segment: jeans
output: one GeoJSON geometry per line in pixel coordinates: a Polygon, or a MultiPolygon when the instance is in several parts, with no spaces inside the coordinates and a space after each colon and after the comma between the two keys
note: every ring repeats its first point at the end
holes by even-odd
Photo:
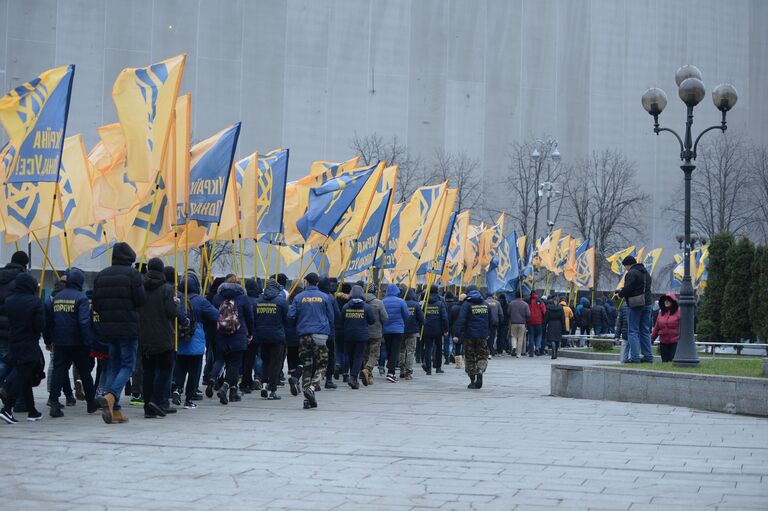
{"type": "Polygon", "coordinates": [[[109,347],[110,357],[103,387],[105,393],[111,393],[115,399],[115,404],[119,404],[120,397],[125,386],[132,374],[136,363],[138,340],[124,341],[125,340],[109,342],[109,347]]]}
{"type": "Polygon", "coordinates": [[[394,375],[397,366],[399,362],[400,347],[403,339],[403,334],[384,334],[387,357],[387,371],[389,375],[394,375]]]}
{"type": "Polygon", "coordinates": [[[602,326],[595,325],[593,331],[594,335],[602,335],[604,332],[604,330],[602,326]]]}
{"type": "Polygon", "coordinates": [[[531,357],[536,353],[541,351],[541,347],[543,332],[543,325],[530,325],[528,328],[528,352],[531,357]]]}
{"type": "Polygon", "coordinates": [[[653,361],[651,338],[651,306],[643,306],[645,307],[628,308],[628,330],[629,360],[632,362],[640,362],[641,352],[643,360],[650,362],[653,361]]]}
{"type": "Polygon", "coordinates": [[[225,353],[220,350],[216,352],[216,358],[211,373],[211,380],[216,382],[225,368],[224,380],[233,388],[236,387],[240,371],[242,367],[243,361],[246,351],[234,351],[225,353]]]}
{"type": "Polygon", "coordinates": [[[443,354],[447,360],[453,353],[454,346],[452,340],[452,336],[448,335],[449,336],[443,336],[443,354]]]}
{"type": "Polygon", "coordinates": [[[492,326],[489,330],[489,335],[487,339],[486,340],[488,348],[488,350],[490,354],[494,354],[496,353],[494,349],[495,343],[496,341],[497,329],[493,327],[492,326]]]}

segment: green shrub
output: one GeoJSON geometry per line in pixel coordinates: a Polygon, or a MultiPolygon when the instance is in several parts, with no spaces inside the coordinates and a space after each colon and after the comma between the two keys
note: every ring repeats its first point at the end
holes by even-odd
{"type": "Polygon", "coordinates": [[[612,350],[613,346],[613,341],[608,339],[597,339],[595,340],[591,340],[590,343],[591,348],[595,351],[602,352],[608,352],[612,350]]]}

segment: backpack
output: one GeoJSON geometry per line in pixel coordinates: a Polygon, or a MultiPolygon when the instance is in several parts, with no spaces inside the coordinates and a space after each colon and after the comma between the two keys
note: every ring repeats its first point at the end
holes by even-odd
{"type": "Polygon", "coordinates": [[[189,322],[187,326],[179,326],[179,340],[186,342],[189,342],[192,338],[196,329],[197,324],[197,320],[191,302],[187,299],[185,302],[185,308],[187,317],[189,322]]]}
{"type": "Polygon", "coordinates": [[[230,299],[225,299],[219,307],[219,317],[217,321],[217,333],[224,335],[233,335],[240,329],[240,323],[239,312],[234,300],[230,299]]]}

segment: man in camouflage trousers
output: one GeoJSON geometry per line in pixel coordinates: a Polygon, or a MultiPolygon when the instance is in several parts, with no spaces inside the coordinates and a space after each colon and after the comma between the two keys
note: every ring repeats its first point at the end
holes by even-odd
{"type": "Polygon", "coordinates": [[[483,384],[483,374],[487,368],[489,351],[488,350],[487,339],[490,333],[492,320],[488,304],[478,290],[474,289],[468,293],[467,298],[462,305],[455,327],[454,335],[464,339],[464,348],[465,370],[471,381],[467,388],[471,389],[481,389],[483,384]]]}
{"type": "Polygon", "coordinates": [[[373,324],[368,325],[369,335],[369,340],[364,358],[365,362],[363,370],[361,372],[362,382],[365,386],[373,384],[373,368],[377,366],[379,362],[382,340],[383,342],[383,325],[388,319],[387,313],[381,300],[376,297],[376,286],[370,286],[369,292],[364,295],[364,300],[372,309],[375,320],[373,324]]]}

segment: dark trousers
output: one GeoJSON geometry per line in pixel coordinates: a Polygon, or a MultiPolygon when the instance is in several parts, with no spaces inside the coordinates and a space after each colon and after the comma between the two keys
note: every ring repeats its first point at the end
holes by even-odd
{"type": "Polygon", "coordinates": [[[394,375],[399,361],[400,348],[403,338],[403,333],[398,334],[384,334],[387,356],[387,370],[389,375],[394,375]]]}
{"type": "Polygon", "coordinates": [[[350,365],[349,374],[353,376],[357,377],[361,371],[363,366],[365,352],[367,345],[367,339],[362,342],[349,341],[345,343],[346,352],[350,365]]]}
{"type": "Polygon", "coordinates": [[[197,390],[199,383],[202,369],[203,355],[177,355],[176,360],[176,364],[174,370],[174,387],[181,392],[181,389],[184,389],[185,399],[189,402],[197,390]]]}
{"type": "Polygon", "coordinates": [[[217,356],[211,376],[214,377],[221,373],[222,368],[226,367],[224,378],[231,388],[236,386],[238,382],[239,373],[242,366],[244,356],[246,351],[242,351],[235,351],[224,353],[217,352],[217,356]]]}
{"type": "Polygon", "coordinates": [[[423,359],[424,363],[423,364],[430,373],[433,363],[435,368],[441,368],[442,364],[441,350],[442,336],[438,337],[424,337],[423,359]]]}
{"type": "Polygon", "coordinates": [[[276,391],[282,368],[285,349],[285,345],[281,343],[262,343],[260,348],[263,364],[262,375],[263,381],[269,383],[269,391],[276,391]]]}
{"type": "Polygon", "coordinates": [[[23,398],[28,413],[36,411],[33,392],[33,383],[41,369],[39,362],[33,362],[18,364],[15,366],[16,376],[8,391],[8,399],[5,405],[6,410],[11,411],[19,397],[23,398]]]}
{"type": "Polygon", "coordinates": [[[94,399],[95,393],[94,383],[91,374],[91,360],[89,356],[89,348],[86,346],[60,346],[54,345],[53,349],[55,354],[51,387],[49,397],[50,401],[56,401],[61,392],[64,382],[69,380],[68,370],[71,365],[74,365],[78,372],[84,388],[86,401],[90,402],[94,399]]]}
{"type": "Polygon", "coordinates": [[[206,335],[206,348],[204,360],[203,379],[203,383],[206,384],[212,379],[217,380],[219,375],[212,376],[212,372],[216,357],[215,342],[209,341],[206,335]]]}
{"type": "Polygon", "coordinates": [[[496,354],[501,353],[506,350],[506,351],[510,351],[507,344],[508,340],[508,329],[506,324],[498,326],[496,341],[496,354]]]}
{"type": "Polygon", "coordinates": [[[142,387],[143,396],[145,404],[145,411],[148,403],[152,402],[164,409],[167,407],[163,402],[163,387],[169,381],[171,372],[173,367],[173,351],[168,351],[158,354],[142,355],[143,370],[142,387]]]}
{"type": "Polygon", "coordinates": [[[332,379],[333,375],[335,371],[336,362],[335,355],[335,339],[329,338],[326,342],[326,347],[327,345],[329,355],[327,364],[326,365],[326,379],[332,379]]]}
{"type": "Polygon", "coordinates": [[[549,342],[551,350],[551,358],[555,359],[556,357],[557,359],[557,355],[559,348],[559,346],[561,341],[555,340],[549,342]]]}
{"type": "Polygon", "coordinates": [[[676,352],[677,343],[669,344],[663,344],[663,343],[659,345],[659,349],[662,361],[663,362],[668,362],[673,360],[676,352]]]}
{"type": "Polygon", "coordinates": [[[494,346],[496,341],[497,329],[493,327],[489,329],[489,335],[486,341],[488,346],[488,350],[490,354],[495,354],[494,346]]]}
{"type": "Polygon", "coordinates": [[[259,355],[261,344],[254,342],[248,344],[247,350],[244,353],[242,383],[246,385],[254,385],[254,371],[256,364],[256,360],[259,355]]]}
{"type": "Polygon", "coordinates": [[[297,368],[299,364],[299,346],[286,346],[286,356],[288,368],[289,372],[290,372],[297,368]]]}

